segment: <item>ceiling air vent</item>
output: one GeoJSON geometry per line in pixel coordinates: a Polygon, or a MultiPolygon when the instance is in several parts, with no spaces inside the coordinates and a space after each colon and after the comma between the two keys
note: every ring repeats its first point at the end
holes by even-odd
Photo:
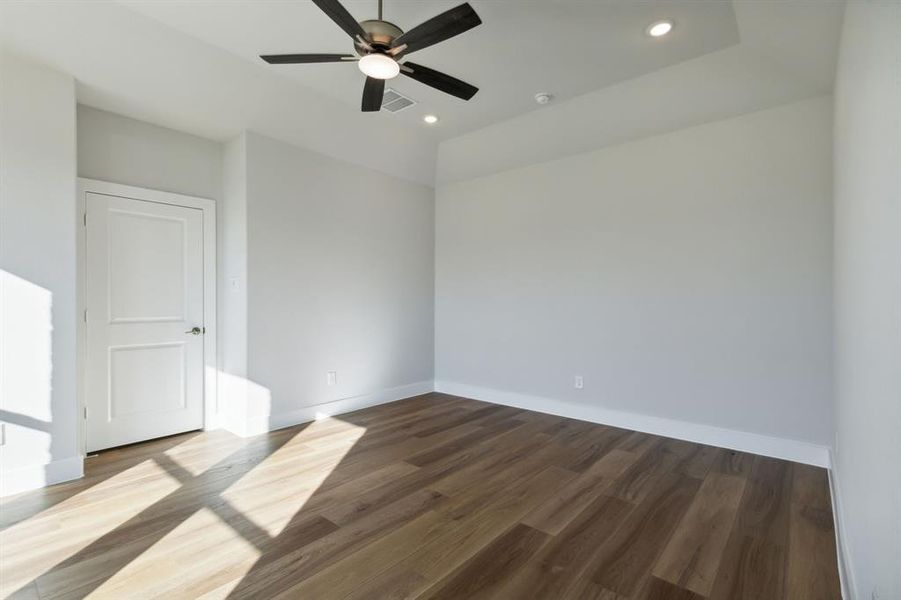
{"type": "Polygon", "coordinates": [[[390,112],[395,113],[416,104],[416,101],[409,98],[390,88],[387,88],[384,93],[381,108],[390,112]]]}

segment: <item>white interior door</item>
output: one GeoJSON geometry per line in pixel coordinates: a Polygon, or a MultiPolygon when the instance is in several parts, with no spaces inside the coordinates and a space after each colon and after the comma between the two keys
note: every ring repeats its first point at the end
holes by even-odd
{"type": "Polygon", "coordinates": [[[203,312],[203,210],[102,194],[86,194],[86,325],[85,404],[87,409],[86,446],[91,451],[202,428],[203,424],[204,317],[203,312]]]}

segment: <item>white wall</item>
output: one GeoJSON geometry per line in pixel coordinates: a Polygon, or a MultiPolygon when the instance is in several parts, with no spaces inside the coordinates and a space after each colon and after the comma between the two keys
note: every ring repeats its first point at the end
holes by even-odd
{"type": "Polygon", "coordinates": [[[77,110],[78,176],[176,193],[218,199],[221,193],[223,149],[222,144],[196,136],[78,104],[77,110]]]}
{"type": "Polygon", "coordinates": [[[247,215],[247,153],[246,134],[242,134],[226,144],[224,149],[222,199],[218,206],[219,225],[217,238],[219,246],[218,267],[218,309],[219,325],[218,338],[219,350],[218,412],[221,425],[239,434],[247,434],[247,407],[250,383],[247,379],[247,215]]]}
{"type": "Polygon", "coordinates": [[[550,162],[441,187],[437,190],[436,339],[436,379],[447,389],[499,390],[586,406],[664,418],[825,445],[831,441],[831,98],[823,97],[550,162]],[[573,389],[574,374],[585,377],[583,390],[573,389]]]}
{"type": "Polygon", "coordinates": [[[887,600],[901,597],[901,427],[901,34],[901,4],[890,2],[850,2],[847,7],[835,93],[835,411],[836,415],[835,470],[839,522],[853,598],[887,600]]]}
{"type": "Polygon", "coordinates": [[[222,200],[219,206],[220,225],[217,238],[220,244],[219,257],[219,310],[221,329],[219,338],[220,350],[219,367],[225,372],[241,377],[246,377],[247,359],[247,339],[246,324],[247,318],[246,285],[247,263],[247,202],[246,135],[242,134],[224,146],[224,170],[222,200]]]}
{"type": "Polygon", "coordinates": [[[0,306],[0,418],[6,425],[5,445],[0,448],[1,494],[5,494],[80,476],[82,461],[76,442],[77,423],[76,415],[75,214],[76,157],[75,94],[73,78],[0,52],[0,306]]]}
{"type": "Polygon", "coordinates": [[[223,262],[227,284],[222,293],[229,320],[222,333],[225,337],[222,383],[232,429],[246,434],[311,418],[317,412],[335,413],[365,403],[388,400],[429,390],[433,381],[434,190],[249,132],[226,146],[225,231],[229,242],[223,262]],[[327,371],[337,371],[337,386],[327,386],[327,371]]]}

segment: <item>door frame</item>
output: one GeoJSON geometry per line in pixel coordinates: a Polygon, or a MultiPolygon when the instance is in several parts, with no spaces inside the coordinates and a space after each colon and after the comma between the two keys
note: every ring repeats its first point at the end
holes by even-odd
{"type": "Polygon", "coordinates": [[[128,198],[136,200],[198,209],[202,211],[203,263],[204,357],[203,392],[203,430],[216,429],[218,411],[217,388],[218,373],[217,360],[217,320],[216,311],[217,279],[216,202],[210,199],[79,177],[77,183],[76,213],[78,221],[76,225],[76,321],[77,364],[76,413],[78,447],[82,455],[86,457],[86,394],[85,367],[87,358],[86,297],[86,199],[88,193],[128,198]]]}

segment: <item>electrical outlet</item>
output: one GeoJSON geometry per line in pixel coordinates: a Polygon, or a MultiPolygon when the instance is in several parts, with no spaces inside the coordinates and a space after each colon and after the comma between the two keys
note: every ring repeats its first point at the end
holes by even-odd
{"type": "Polygon", "coordinates": [[[336,371],[328,371],[327,374],[327,382],[328,386],[333,386],[337,384],[337,375],[336,371]]]}
{"type": "Polygon", "coordinates": [[[577,389],[583,389],[584,387],[584,381],[582,376],[580,375],[575,375],[574,378],[574,388],[577,389]]]}

